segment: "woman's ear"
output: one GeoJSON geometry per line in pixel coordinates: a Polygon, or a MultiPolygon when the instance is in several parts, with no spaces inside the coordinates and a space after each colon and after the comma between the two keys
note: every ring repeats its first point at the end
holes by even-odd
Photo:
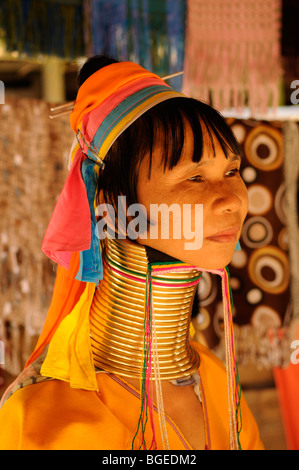
{"type": "Polygon", "coordinates": [[[107,231],[112,238],[115,237],[123,239],[127,238],[126,226],[127,228],[126,219],[126,210],[127,210],[125,197],[118,197],[117,206],[115,207],[111,204],[107,204],[105,198],[103,189],[101,189],[98,194],[96,215],[97,215],[99,219],[98,224],[98,229],[103,231],[107,231]]]}
{"type": "Polygon", "coordinates": [[[98,194],[98,203],[101,204],[105,204],[104,192],[102,188],[98,194]]]}
{"type": "Polygon", "coordinates": [[[104,192],[101,188],[97,196],[97,205],[96,209],[97,223],[97,227],[99,238],[102,239],[106,238],[107,231],[111,237],[114,238],[116,233],[115,222],[115,212],[113,206],[110,204],[106,204],[104,192]]]}

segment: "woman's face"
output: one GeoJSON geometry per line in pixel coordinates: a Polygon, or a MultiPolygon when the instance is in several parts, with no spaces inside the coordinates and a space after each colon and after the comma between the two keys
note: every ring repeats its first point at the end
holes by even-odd
{"type": "Polygon", "coordinates": [[[248,203],[246,187],[239,173],[241,160],[239,156],[231,154],[227,160],[218,141],[214,137],[215,155],[209,139],[206,134],[206,143],[201,161],[197,163],[192,161],[193,149],[193,140],[191,128],[187,124],[185,143],[181,159],[177,166],[170,170],[164,170],[161,166],[161,148],[157,147],[153,155],[151,173],[150,178],[148,170],[149,159],[145,158],[141,164],[137,187],[137,201],[144,206],[151,221],[158,230],[151,230],[146,237],[138,239],[139,243],[146,245],[167,254],[188,264],[197,266],[207,270],[223,268],[230,262],[238,240],[240,236],[243,223],[247,213],[248,203]],[[157,215],[157,204],[162,211],[162,216],[157,215]],[[165,224],[169,214],[169,234],[165,224]]]}

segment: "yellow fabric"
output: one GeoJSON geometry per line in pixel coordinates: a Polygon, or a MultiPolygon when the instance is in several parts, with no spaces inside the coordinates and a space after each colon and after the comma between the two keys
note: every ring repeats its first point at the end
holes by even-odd
{"type": "MultiPolygon", "coordinates": [[[[13,394],[4,404],[0,411],[0,450],[123,450],[130,449],[140,411],[140,399],[106,374],[101,373],[96,375],[99,392],[69,388],[69,384],[60,380],[53,380],[24,387],[13,394]]],[[[193,343],[202,358],[199,370],[203,386],[209,424],[211,445],[212,450],[229,450],[229,432],[226,372],[222,363],[204,347],[193,343]]],[[[242,450],[260,450],[264,448],[259,436],[257,425],[243,396],[241,406],[243,426],[240,437],[242,450]]],[[[171,450],[183,450],[190,447],[182,434],[170,418],[166,423],[171,450]]],[[[156,434],[159,450],[162,449],[159,430],[158,417],[155,413],[156,434]]],[[[150,425],[147,436],[149,443],[151,438],[150,425]]]]}
{"type": "Polygon", "coordinates": [[[89,323],[89,313],[96,286],[92,283],[86,283],[86,287],[79,300],[69,315],[64,318],[59,325],[50,343],[47,355],[41,369],[41,374],[47,376],[70,382],[71,388],[81,388],[87,390],[98,390],[97,383],[90,342],[89,335],[90,328],[89,323]]]}
{"type": "Polygon", "coordinates": [[[78,301],[85,288],[86,284],[75,279],[80,263],[80,253],[74,253],[71,258],[70,265],[68,270],[58,265],[57,270],[56,279],[51,304],[49,308],[44,326],[34,351],[27,362],[26,366],[28,366],[40,356],[45,347],[52,339],[53,335],[63,318],[65,318],[72,310],[78,301]]]}

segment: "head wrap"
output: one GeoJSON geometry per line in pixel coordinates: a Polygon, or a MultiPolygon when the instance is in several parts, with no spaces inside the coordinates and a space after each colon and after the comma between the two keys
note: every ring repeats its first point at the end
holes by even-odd
{"type": "Polygon", "coordinates": [[[42,249],[47,256],[64,268],[69,269],[72,253],[80,253],[80,264],[76,277],[79,281],[98,283],[102,276],[102,261],[99,240],[97,235],[95,211],[95,196],[97,188],[96,167],[104,168],[105,164],[104,159],[111,146],[118,136],[143,114],[152,107],[166,100],[184,96],[171,88],[158,76],[131,62],[122,62],[109,65],[92,74],[80,87],[70,121],[72,128],[76,134],[77,144],[72,150],[70,171],[53,213],[42,244],[42,249]]]}

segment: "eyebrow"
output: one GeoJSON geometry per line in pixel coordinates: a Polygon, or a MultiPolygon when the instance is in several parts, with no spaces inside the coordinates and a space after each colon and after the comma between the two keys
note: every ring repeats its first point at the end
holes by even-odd
{"type": "MultiPolygon", "coordinates": [[[[197,168],[204,165],[211,165],[213,163],[213,159],[207,159],[209,160],[200,161],[196,164],[195,168],[197,168]]],[[[241,159],[241,156],[236,154],[229,156],[227,160],[230,162],[239,161],[240,163],[241,159]]]]}

